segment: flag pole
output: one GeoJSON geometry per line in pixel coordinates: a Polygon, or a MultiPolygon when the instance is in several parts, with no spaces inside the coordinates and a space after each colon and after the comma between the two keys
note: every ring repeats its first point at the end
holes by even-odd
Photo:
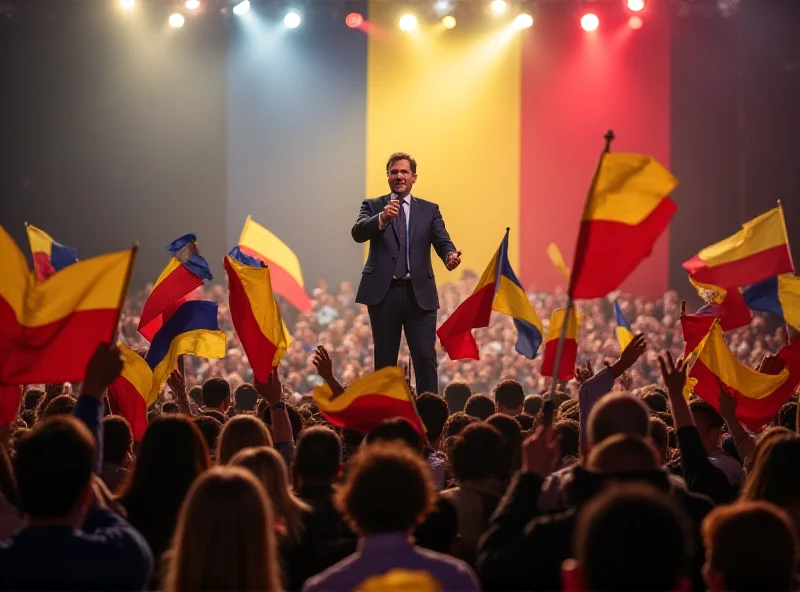
{"type": "Polygon", "coordinates": [[[777,206],[780,211],[782,225],[785,238],[786,236],[787,245],[787,249],[789,254],[790,262],[792,262],[792,267],[794,267],[792,259],[791,245],[789,241],[788,231],[785,220],[785,217],[783,213],[782,203],[779,198],[777,201],[777,206]]]}
{"type": "MultiPolygon", "coordinates": [[[[566,337],[567,329],[569,325],[574,304],[572,293],[572,283],[578,270],[577,260],[578,250],[577,248],[570,275],[567,304],[559,338],[557,345],[550,389],[546,394],[542,409],[543,420],[545,427],[551,426],[553,421],[554,409],[553,399],[558,381],[558,375],[566,337]]],[[[592,180],[584,207],[584,213],[596,186],[604,156],[610,151],[611,143],[615,138],[613,130],[609,129],[604,137],[605,145],[592,180]]]]}
{"type": "Polygon", "coordinates": [[[116,321],[113,326],[110,342],[110,345],[115,345],[117,340],[118,334],[119,324],[129,288],[135,261],[139,247],[139,242],[134,242],[131,248],[131,254],[118,303],[116,321]]]}

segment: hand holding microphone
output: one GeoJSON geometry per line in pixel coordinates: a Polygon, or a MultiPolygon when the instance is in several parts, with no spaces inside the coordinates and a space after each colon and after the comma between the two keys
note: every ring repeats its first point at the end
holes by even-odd
{"type": "Polygon", "coordinates": [[[384,226],[393,218],[399,214],[400,201],[394,197],[393,197],[389,202],[384,208],[380,215],[380,223],[384,226]]]}

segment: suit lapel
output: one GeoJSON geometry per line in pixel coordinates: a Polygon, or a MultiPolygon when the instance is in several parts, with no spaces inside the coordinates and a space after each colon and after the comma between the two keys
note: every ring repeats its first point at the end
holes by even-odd
{"type": "Polygon", "coordinates": [[[412,194],[411,198],[410,209],[409,217],[410,215],[409,224],[409,241],[413,241],[414,232],[419,221],[421,212],[420,211],[420,203],[412,194]]]}

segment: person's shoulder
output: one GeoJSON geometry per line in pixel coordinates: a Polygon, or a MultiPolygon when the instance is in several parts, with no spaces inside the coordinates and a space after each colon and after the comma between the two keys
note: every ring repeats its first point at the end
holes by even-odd
{"type": "Polygon", "coordinates": [[[388,193],[380,196],[369,198],[364,199],[364,203],[375,204],[381,203],[388,197],[388,193]]]}
{"type": "Polygon", "coordinates": [[[449,577],[464,582],[463,588],[466,590],[471,588],[478,589],[474,572],[470,566],[464,561],[455,557],[417,546],[414,546],[414,552],[423,557],[431,566],[435,565],[436,572],[440,574],[449,573],[449,577]],[[470,582],[471,586],[465,582],[470,582]]]}
{"type": "Polygon", "coordinates": [[[313,576],[306,581],[302,588],[303,592],[307,592],[318,591],[342,588],[342,579],[347,577],[348,568],[357,560],[357,554],[352,554],[319,573],[313,576]]]}
{"type": "Polygon", "coordinates": [[[439,205],[432,201],[421,198],[415,195],[414,194],[413,198],[418,205],[421,205],[425,207],[435,208],[439,207],[437,206],[439,205]]]}

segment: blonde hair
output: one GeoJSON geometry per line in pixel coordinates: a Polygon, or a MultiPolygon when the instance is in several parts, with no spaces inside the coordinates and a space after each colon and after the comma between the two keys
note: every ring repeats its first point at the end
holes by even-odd
{"type": "Polygon", "coordinates": [[[217,464],[222,465],[230,464],[231,459],[239,452],[248,448],[267,446],[272,448],[273,444],[271,435],[263,422],[254,416],[250,415],[242,415],[230,419],[223,428],[218,442],[217,453],[217,464]]]}
{"type": "Polygon", "coordinates": [[[263,488],[250,472],[238,468],[217,466],[197,479],[189,491],[179,516],[172,548],[165,556],[166,565],[165,590],[169,592],[192,592],[209,590],[257,590],[271,592],[280,590],[280,569],[277,556],[272,512],[263,488]]]}
{"type": "Polygon", "coordinates": [[[302,534],[304,514],[310,510],[309,506],[298,498],[289,487],[288,471],[281,455],[274,448],[262,447],[242,450],[231,461],[231,466],[243,467],[251,471],[256,478],[260,480],[267,492],[277,519],[281,520],[291,541],[297,542],[302,534]]]}

